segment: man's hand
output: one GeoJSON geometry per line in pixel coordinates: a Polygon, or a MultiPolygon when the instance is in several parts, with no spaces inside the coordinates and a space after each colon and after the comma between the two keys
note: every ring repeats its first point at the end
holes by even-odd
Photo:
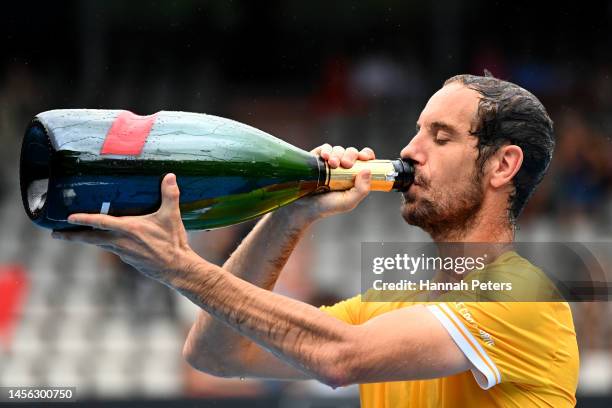
{"type": "Polygon", "coordinates": [[[86,243],[98,246],[116,254],[125,262],[131,265],[145,275],[168,285],[182,272],[187,271],[199,261],[203,261],[188,245],[187,235],[182,221],[179,206],[179,198],[180,194],[175,174],[167,174],[161,183],[162,201],[160,208],[154,213],[142,216],[134,216],[116,217],[100,214],[72,214],[67,221],[73,224],[93,227],[94,230],[78,232],[53,232],[52,236],[57,239],[86,243]]]}
{"type": "MultiPolygon", "coordinates": [[[[354,187],[345,191],[333,192],[307,197],[296,202],[296,207],[309,208],[312,218],[322,218],[350,211],[356,207],[370,192],[370,174],[368,170],[363,170],[356,176],[355,180],[354,187]]],[[[375,154],[373,150],[367,147],[359,151],[353,147],[346,148],[339,146],[332,146],[328,144],[324,144],[312,150],[311,154],[320,155],[329,165],[333,169],[340,167],[348,169],[352,167],[356,160],[366,161],[375,159],[375,154]]]]}

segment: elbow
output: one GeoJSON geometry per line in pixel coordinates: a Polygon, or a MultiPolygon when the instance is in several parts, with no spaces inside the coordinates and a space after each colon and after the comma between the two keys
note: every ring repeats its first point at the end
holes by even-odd
{"type": "Polygon", "coordinates": [[[317,377],[320,382],[334,389],[338,387],[343,387],[356,383],[356,377],[357,368],[355,365],[355,357],[356,351],[353,347],[341,346],[340,347],[336,347],[329,353],[323,368],[317,377]]]}
{"type": "Polygon", "coordinates": [[[197,370],[217,377],[228,378],[236,377],[237,375],[228,362],[214,356],[213,353],[203,353],[198,351],[191,347],[189,343],[185,343],[182,353],[184,360],[192,367],[197,370]]]}
{"type": "Polygon", "coordinates": [[[341,387],[347,386],[353,384],[347,379],[347,375],[345,373],[338,370],[332,370],[332,372],[325,373],[321,376],[319,376],[318,381],[334,389],[341,387]]]}

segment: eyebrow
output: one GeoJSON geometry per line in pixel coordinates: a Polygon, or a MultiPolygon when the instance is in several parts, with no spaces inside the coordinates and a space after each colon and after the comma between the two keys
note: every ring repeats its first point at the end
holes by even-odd
{"type": "Polygon", "coordinates": [[[445,122],[439,121],[435,121],[430,124],[430,128],[431,132],[435,134],[436,133],[441,130],[447,132],[452,135],[454,135],[458,133],[455,127],[445,122]]]}
{"type": "MultiPolygon", "coordinates": [[[[432,133],[436,133],[441,130],[450,133],[451,135],[455,135],[459,133],[458,132],[457,129],[453,126],[445,122],[441,121],[434,121],[429,124],[429,128],[432,133]]],[[[417,122],[416,127],[417,132],[419,131],[421,126],[417,122]]]]}

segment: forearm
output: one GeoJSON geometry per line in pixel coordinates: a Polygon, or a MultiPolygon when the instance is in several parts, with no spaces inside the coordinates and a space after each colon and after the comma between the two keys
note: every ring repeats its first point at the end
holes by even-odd
{"type": "Polygon", "coordinates": [[[223,269],[244,280],[262,288],[270,290],[274,287],[279,275],[287,261],[306,229],[314,222],[314,218],[306,208],[295,205],[284,207],[266,215],[256,225],[223,265],[223,269]]]}
{"type": "Polygon", "coordinates": [[[337,385],[342,383],[344,360],[353,348],[350,343],[354,337],[349,332],[354,328],[326,314],[315,307],[262,289],[237,278],[223,269],[204,261],[187,274],[171,282],[172,286],[213,317],[272,353],[309,377],[315,378],[330,385],[337,385]]]}
{"type": "MultiPolygon", "coordinates": [[[[222,267],[239,278],[264,289],[272,290],[280,273],[303,233],[312,221],[307,212],[300,208],[284,208],[265,216],[246,237],[222,267]]],[[[227,375],[234,371],[242,371],[243,361],[248,359],[249,355],[263,352],[255,344],[226,325],[211,317],[206,311],[202,310],[198,315],[185,344],[184,355],[194,366],[219,374],[227,375]]]]}

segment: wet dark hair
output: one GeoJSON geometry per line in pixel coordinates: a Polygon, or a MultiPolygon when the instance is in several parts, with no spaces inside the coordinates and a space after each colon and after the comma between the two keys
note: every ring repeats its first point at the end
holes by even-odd
{"type": "Polygon", "coordinates": [[[457,82],[480,93],[477,115],[471,133],[478,138],[478,156],[476,164],[480,175],[484,173],[484,166],[488,159],[501,147],[508,144],[520,146],[524,154],[522,165],[513,179],[515,190],[509,198],[509,210],[510,222],[514,225],[516,219],[522,211],[527,201],[545,174],[551,160],[555,144],[553,123],[540,101],[528,91],[512,83],[495,78],[485,69],[485,76],[459,75],[452,77],[445,81],[444,86],[457,82]]]}

